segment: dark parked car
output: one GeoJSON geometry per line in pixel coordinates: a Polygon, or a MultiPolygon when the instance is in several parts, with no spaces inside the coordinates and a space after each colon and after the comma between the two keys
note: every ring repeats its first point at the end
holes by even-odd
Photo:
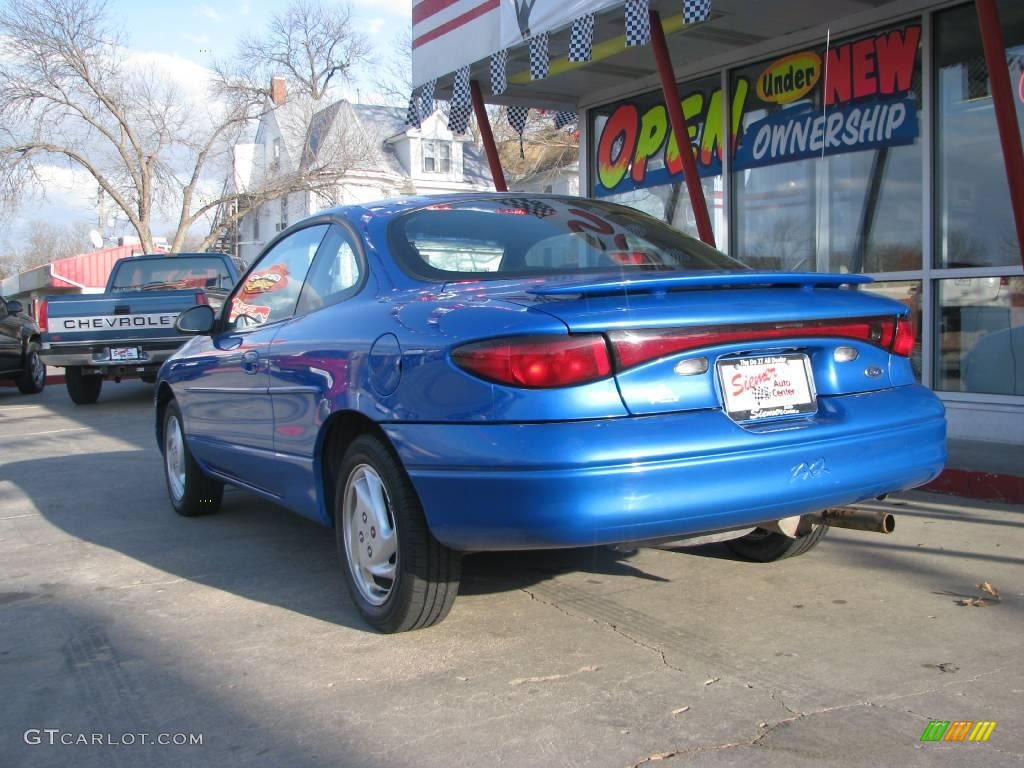
{"type": "Polygon", "coordinates": [[[13,380],[23,394],[36,394],[44,389],[46,378],[46,369],[40,357],[40,330],[31,317],[24,313],[21,302],[0,298],[0,379],[13,380]]]}
{"type": "Polygon", "coordinates": [[[158,378],[156,427],[171,503],[183,516],[212,512],[220,503],[224,483],[246,488],[334,529],[349,590],[367,622],[388,632],[428,626],[444,617],[458,592],[460,552],[586,546],[715,535],[743,557],[766,562],[805,553],[834,525],[890,532],[893,519],[847,506],[930,481],[945,461],[945,422],[942,402],[915,381],[909,358],[916,338],[906,305],[846,287],[871,281],[859,275],[758,272],[634,209],[596,201],[548,195],[476,195],[410,199],[330,210],[295,225],[272,240],[217,313],[209,306],[192,306],[178,318],[177,329],[196,335],[163,365],[158,378]]]}

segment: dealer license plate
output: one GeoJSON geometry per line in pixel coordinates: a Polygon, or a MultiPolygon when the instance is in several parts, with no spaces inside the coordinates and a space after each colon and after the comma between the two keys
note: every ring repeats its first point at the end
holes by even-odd
{"type": "Polygon", "coordinates": [[[138,347],[127,347],[125,348],[109,348],[109,355],[111,361],[127,361],[140,359],[140,351],[138,347]]]}
{"type": "Polygon", "coordinates": [[[771,356],[742,358],[719,361],[718,370],[727,414],[736,421],[747,421],[775,417],[814,413],[817,409],[810,366],[807,356],[802,354],[785,354],[771,356]]]}

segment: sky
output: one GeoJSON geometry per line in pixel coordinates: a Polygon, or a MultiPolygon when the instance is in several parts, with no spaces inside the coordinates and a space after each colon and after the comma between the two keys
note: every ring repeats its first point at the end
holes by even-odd
{"type": "MultiPolygon", "coordinates": [[[[287,1],[245,0],[172,4],[139,2],[135,0],[108,0],[107,8],[122,30],[126,46],[134,56],[148,58],[172,73],[186,87],[202,91],[204,70],[216,59],[230,58],[239,37],[262,32],[269,16],[286,8],[287,1]]],[[[21,208],[4,217],[0,247],[17,241],[21,229],[29,219],[43,219],[62,226],[83,220],[93,226],[98,224],[96,183],[83,171],[66,166],[52,166],[46,175],[45,198],[28,202],[21,208]]],[[[376,57],[382,61],[389,58],[396,35],[411,25],[411,0],[348,0],[359,29],[367,36],[376,57]]],[[[340,95],[353,100],[373,100],[372,72],[356,72],[353,82],[340,88],[340,95]]],[[[171,234],[173,217],[156,221],[155,234],[171,234]]],[[[135,234],[122,218],[110,234],[135,234]]],[[[82,251],[92,248],[86,241],[82,251]]]]}

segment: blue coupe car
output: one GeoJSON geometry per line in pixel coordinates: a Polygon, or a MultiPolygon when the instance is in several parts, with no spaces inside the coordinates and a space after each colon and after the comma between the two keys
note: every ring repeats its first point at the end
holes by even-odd
{"type": "Polygon", "coordinates": [[[870,279],[854,275],[758,272],[642,213],[626,207],[577,198],[523,193],[413,198],[328,210],[284,230],[263,250],[218,313],[201,304],[180,314],[176,327],[195,336],[161,368],[156,392],[157,430],[172,505],[188,517],[217,510],[225,483],[247,489],[335,529],[344,577],[365,621],[384,632],[431,626],[448,614],[458,590],[461,552],[573,547],[717,536],[748,560],[771,561],[813,548],[830,525],[889,531],[892,517],[858,512],[847,505],[923,484],[938,475],[945,461],[945,419],[941,402],[914,379],[910,358],[916,339],[907,306],[856,288],[870,279]]]}

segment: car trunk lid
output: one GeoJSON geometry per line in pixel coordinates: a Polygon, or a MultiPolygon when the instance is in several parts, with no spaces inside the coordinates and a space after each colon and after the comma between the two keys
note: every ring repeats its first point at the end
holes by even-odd
{"type": "Polygon", "coordinates": [[[536,279],[524,289],[522,282],[453,284],[445,289],[475,291],[478,296],[516,302],[560,319],[571,333],[603,333],[609,340],[616,362],[616,381],[626,408],[635,415],[725,407],[738,422],[813,413],[817,397],[875,390],[913,381],[907,360],[891,355],[898,317],[907,311],[899,302],[844,287],[871,282],[864,276],[803,273],[728,272],[720,273],[579,276],[536,279]],[[789,395],[775,398],[772,390],[789,395]]]}

